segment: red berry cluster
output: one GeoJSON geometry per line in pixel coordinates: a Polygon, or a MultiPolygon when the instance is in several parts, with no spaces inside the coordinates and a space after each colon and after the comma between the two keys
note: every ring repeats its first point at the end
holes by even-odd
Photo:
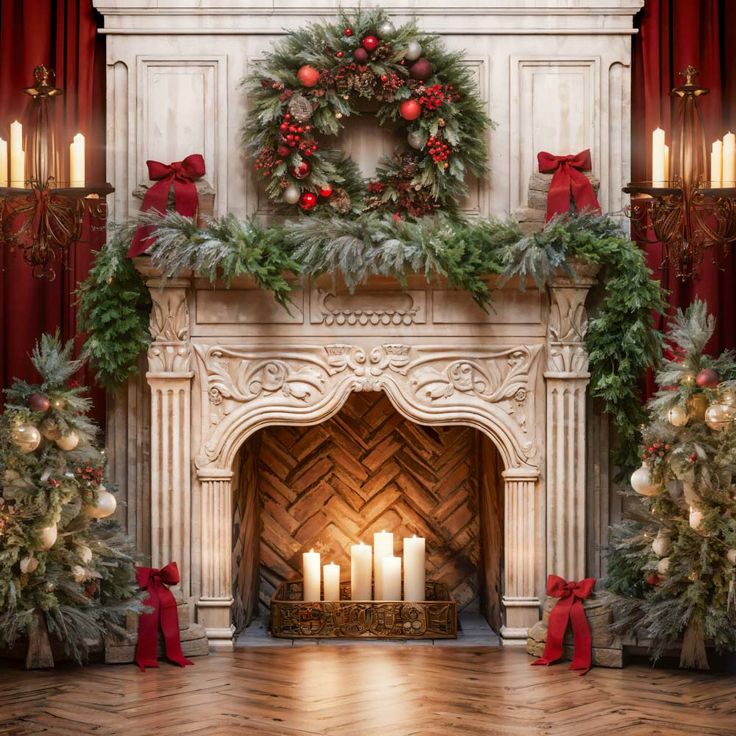
{"type": "Polygon", "coordinates": [[[427,142],[427,149],[433,160],[437,164],[447,161],[448,157],[452,153],[452,149],[449,144],[444,141],[441,137],[434,136],[430,136],[427,142]]]}
{"type": "Polygon", "coordinates": [[[368,183],[367,188],[367,192],[374,194],[379,194],[383,192],[384,186],[382,182],[378,181],[373,181],[368,183]]]}
{"type": "Polygon", "coordinates": [[[312,126],[308,124],[302,124],[297,121],[293,121],[290,113],[284,115],[283,122],[279,125],[280,137],[280,146],[286,146],[290,148],[299,147],[300,150],[306,152],[308,149],[311,153],[317,150],[317,143],[312,139],[307,140],[302,137],[312,132],[312,126]]]}
{"type": "Polygon", "coordinates": [[[261,87],[265,89],[271,89],[279,91],[283,91],[285,88],[285,84],[269,79],[265,78],[261,80],[261,87]]]}
{"type": "Polygon", "coordinates": [[[381,75],[379,79],[381,83],[382,91],[389,93],[394,93],[405,84],[405,80],[395,72],[391,71],[381,75]]]}
{"type": "Polygon", "coordinates": [[[90,487],[96,487],[103,481],[103,471],[102,467],[96,467],[89,465],[84,466],[77,466],[75,469],[75,473],[79,482],[87,485],[90,487]]]}
{"type": "Polygon", "coordinates": [[[642,454],[642,458],[644,461],[652,459],[656,462],[658,460],[664,458],[665,454],[670,451],[672,445],[660,442],[656,442],[644,449],[642,454]]]}
{"type": "Polygon", "coordinates": [[[433,111],[438,109],[446,102],[450,103],[459,99],[459,95],[454,90],[453,85],[446,85],[436,84],[432,86],[424,88],[423,92],[419,98],[419,102],[428,110],[433,111]]]}
{"type": "Polygon", "coordinates": [[[264,177],[270,176],[275,165],[274,153],[272,149],[268,148],[262,148],[258,155],[255,162],[255,169],[258,171],[262,171],[264,177]]]}

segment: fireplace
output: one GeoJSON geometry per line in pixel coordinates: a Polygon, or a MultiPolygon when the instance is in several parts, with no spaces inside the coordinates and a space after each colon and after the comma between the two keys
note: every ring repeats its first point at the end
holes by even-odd
{"type": "MultiPolygon", "coordinates": [[[[175,558],[183,571],[180,593],[190,602],[213,643],[230,647],[234,629],[233,568],[233,549],[242,535],[252,546],[259,535],[257,515],[240,513],[233,535],[234,505],[242,504],[244,476],[256,474],[258,436],[315,428],[297,435],[309,442],[361,402],[368,413],[374,405],[392,411],[408,432],[476,431],[473,442],[486,450],[486,462],[473,481],[480,491],[492,484],[502,512],[487,510],[503,531],[503,541],[493,548],[504,562],[482,565],[484,585],[500,569],[500,615],[502,636],[508,641],[522,639],[537,618],[547,572],[577,579],[585,574],[585,391],[589,376],[583,340],[586,322],[584,303],[596,270],[578,263],[575,279],[559,274],[544,291],[511,283],[494,290],[494,308],[486,314],[464,293],[414,275],[403,290],[394,280],[372,278],[352,295],[328,277],[304,285],[287,311],[245,278],[225,288],[187,273],[163,282],[145,258],[136,263],[147,278],[153,301],[147,380],[151,390],[151,557],[155,567],[175,558]]],[[[250,567],[251,583],[260,557],[241,547],[237,570],[250,567]]],[[[484,603],[479,584],[468,605],[484,603]]],[[[482,526],[484,510],[479,502],[474,509],[482,526]]],[[[355,525],[366,522],[356,511],[355,525]]]]}

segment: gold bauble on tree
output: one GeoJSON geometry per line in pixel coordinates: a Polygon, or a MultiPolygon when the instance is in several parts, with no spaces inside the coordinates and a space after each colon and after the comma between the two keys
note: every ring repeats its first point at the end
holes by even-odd
{"type": "Polygon", "coordinates": [[[657,535],[652,544],[652,550],[660,558],[667,556],[671,550],[672,542],[670,535],[665,530],[660,530],[657,535]]]}
{"type": "Polygon", "coordinates": [[[657,573],[663,576],[667,574],[669,570],[670,564],[670,557],[665,557],[660,559],[656,567],[657,573]]]}
{"type": "Polygon", "coordinates": [[[707,426],[714,431],[722,431],[727,429],[733,423],[736,418],[736,407],[729,406],[725,404],[716,403],[709,406],[705,413],[704,420],[707,426]]]}
{"type": "Polygon", "coordinates": [[[58,537],[58,530],[56,524],[55,524],[42,528],[39,538],[39,550],[46,551],[50,549],[55,543],[58,537]]]}
{"type": "Polygon", "coordinates": [[[642,466],[633,472],[630,481],[634,491],[643,496],[651,497],[657,494],[662,489],[661,485],[655,483],[651,477],[649,468],[645,463],[642,466]]]}
{"type": "Polygon", "coordinates": [[[41,441],[41,435],[38,429],[30,423],[20,423],[13,428],[11,438],[13,442],[22,453],[27,454],[32,452],[37,449],[41,441]]]}
{"type": "Polygon", "coordinates": [[[73,429],[69,434],[60,436],[55,442],[59,448],[65,451],[72,451],[79,445],[79,436],[73,429]]]}
{"type": "Polygon", "coordinates": [[[62,435],[61,431],[57,423],[51,419],[46,419],[41,424],[39,428],[43,437],[50,441],[55,441],[61,437],[62,435]]]}
{"type": "Polygon", "coordinates": [[[691,419],[698,421],[704,421],[705,413],[708,407],[708,400],[705,394],[701,393],[695,393],[689,398],[687,403],[688,413],[691,419]]]}
{"type": "Polygon", "coordinates": [[[686,370],[682,372],[679,383],[684,386],[690,387],[694,386],[696,382],[696,378],[695,373],[686,370]]]}
{"type": "Polygon", "coordinates": [[[95,504],[85,508],[88,515],[94,518],[100,519],[109,516],[115,512],[117,503],[114,495],[105,489],[104,486],[99,486],[96,492],[97,496],[95,504]]]}
{"type": "Polygon", "coordinates": [[[681,427],[686,425],[689,420],[688,412],[684,407],[678,404],[672,407],[668,412],[667,418],[670,423],[671,424],[676,427],[681,427]]]}
{"type": "Polygon", "coordinates": [[[724,404],[731,407],[736,406],[736,388],[726,388],[720,391],[720,401],[724,404]]]}

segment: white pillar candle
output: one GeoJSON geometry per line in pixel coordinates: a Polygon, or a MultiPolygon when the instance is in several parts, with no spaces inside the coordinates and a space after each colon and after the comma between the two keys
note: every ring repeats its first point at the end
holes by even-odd
{"type": "Polygon", "coordinates": [[[21,188],[25,186],[25,153],[22,148],[22,126],[17,120],[10,124],[10,186],[21,188]]]}
{"type": "Polygon", "coordinates": [[[382,575],[382,593],[378,600],[397,601],[401,600],[401,557],[386,556],[381,559],[382,575]]]}
{"type": "Polygon", "coordinates": [[[320,581],[321,577],[320,560],[320,554],[312,550],[303,554],[303,592],[305,601],[320,601],[320,581]]]}
{"type": "Polygon", "coordinates": [[[713,188],[721,187],[722,183],[722,140],[717,140],[713,142],[711,152],[711,170],[710,181],[713,188]]]}
{"type": "Polygon", "coordinates": [[[670,150],[668,145],[664,145],[664,181],[666,185],[669,185],[670,177],[670,150]]]}
{"type": "Polygon", "coordinates": [[[377,600],[383,600],[382,579],[382,575],[383,569],[380,561],[385,557],[392,557],[394,553],[393,544],[393,533],[383,531],[374,533],[374,574],[375,578],[374,582],[375,586],[374,597],[377,600]]]}
{"type": "Polygon", "coordinates": [[[722,185],[725,187],[734,187],[736,184],[736,135],[730,131],[723,137],[722,158],[722,185]]]}
{"type": "Polygon", "coordinates": [[[654,186],[663,186],[665,178],[665,132],[660,128],[653,130],[652,139],[652,180],[654,186]]]}
{"type": "Polygon", "coordinates": [[[404,538],[403,543],[404,575],[404,600],[411,601],[424,601],[426,597],[425,591],[426,575],[425,548],[425,538],[414,536],[410,538],[404,538]]]}
{"type": "Polygon", "coordinates": [[[8,187],[8,144],[4,139],[0,138],[0,187],[8,187]]]}
{"type": "Polygon", "coordinates": [[[70,146],[70,186],[83,188],[85,185],[85,138],[80,132],[74,136],[72,144],[70,146]]]}
{"type": "Polygon", "coordinates": [[[351,546],[351,599],[355,601],[372,600],[372,547],[361,542],[360,544],[351,546]]]}
{"type": "Polygon", "coordinates": [[[333,563],[323,565],[323,571],[324,601],[340,601],[340,565],[333,563]]]}

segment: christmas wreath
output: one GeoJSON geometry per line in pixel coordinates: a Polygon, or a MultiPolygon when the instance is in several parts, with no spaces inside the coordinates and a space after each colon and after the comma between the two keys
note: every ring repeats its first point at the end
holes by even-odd
{"type": "Polygon", "coordinates": [[[339,13],[338,22],[314,24],[288,34],[264,58],[245,82],[250,94],[250,110],[242,141],[255,156],[255,169],[266,182],[268,196],[274,201],[310,212],[344,215],[376,211],[417,218],[437,211],[452,215],[466,191],[465,173],[482,176],[486,169],[486,132],[491,122],[485,114],[472,74],[459,54],[446,51],[438,37],[420,32],[413,23],[395,27],[383,10],[379,9],[351,14],[339,13]],[[329,149],[329,138],[338,135],[347,117],[372,110],[381,125],[392,124],[404,135],[407,146],[380,162],[376,177],[365,183],[355,163],[343,152],[329,149]]]}

